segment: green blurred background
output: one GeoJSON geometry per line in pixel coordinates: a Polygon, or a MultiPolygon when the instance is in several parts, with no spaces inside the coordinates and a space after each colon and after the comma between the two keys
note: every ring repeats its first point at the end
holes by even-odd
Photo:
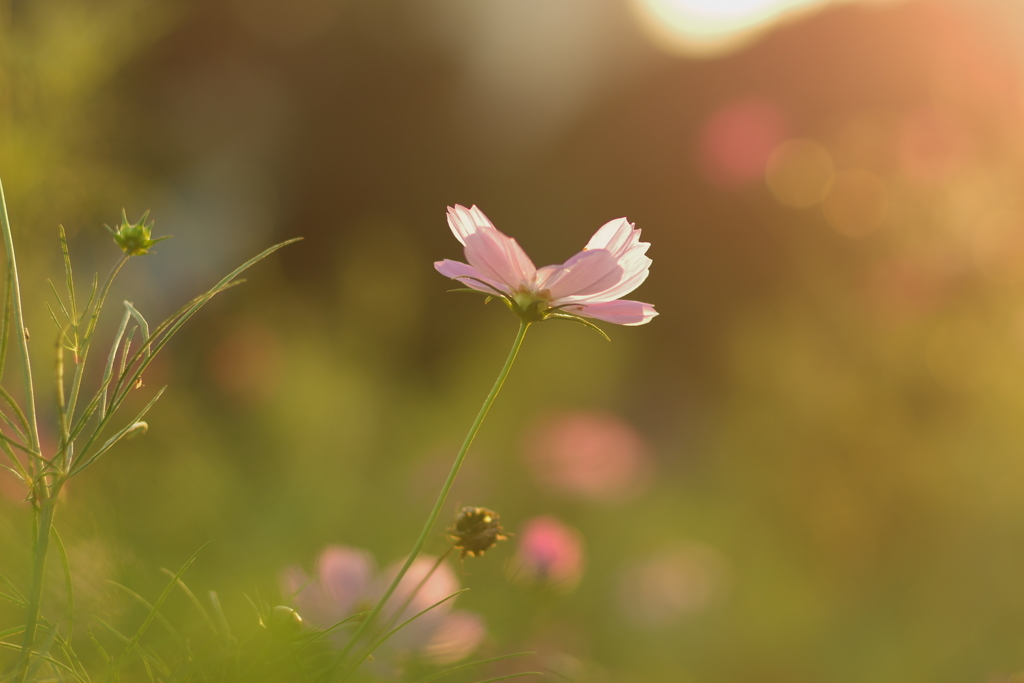
{"type": "MultiPolygon", "coordinates": [[[[277,577],[289,564],[310,567],[328,543],[367,548],[385,565],[406,553],[517,328],[503,307],[452,293],[431,262],[462,255],[444,220],[446,204],[477,204],[540,264],[562,262],[606,220],[627,215],[651,242],[652,276],[635,295],[662,313],[648,327],[608,329],[611,344],[579,326],[553,323],[535,327],[448,503],[488,506],[514,531],[537,515],[552,515],[581,532],[587,557],[575,591],[529,592],[505,578],[517,538],[467,564],[460,606],[484,615],[490,635],[484,653],[537,650],[534,664],[576,681],[770,683],[995,681],[1024,667],[1024,459],[1024,6],[1012,0],[847,2],[650,0],[3,0],[0,4],[0,171],[18,244],[44,412],[49,417],[52,326],[45,315],[46,277],[60,279],[57,225],[68,229],[80,288],[118,258],[103,226],[151,209],[157,235],[174,234],[154,255],[132,261],[113,294],[157,321],[264,246],[299,234],[306,238],[251,271],[248,283],[220,297],[191,324],[146,379],[147,391],[171,385],[148,419],[151,428],[70,484],[58,523],[77,576],[76,607],[114,621],[131,609],[107,578],[154,597],[172,569],[209,541],[187,578],[198,595],[214,589],[239,625],[256,621],[246,596],[281,603],[277,577]],[[627,445],[612,453],[558,455],[550,433],[574,415],[620,430],[627,445]],[[606,464],[617,474],[591,485],[579,482],[606,464]]],[[[27,581],[30,511],[10,477],[0,482],[0,566],[14,580],[27,581]]],[[[445,549],[440,526],[427,551],[445,549]]]]}

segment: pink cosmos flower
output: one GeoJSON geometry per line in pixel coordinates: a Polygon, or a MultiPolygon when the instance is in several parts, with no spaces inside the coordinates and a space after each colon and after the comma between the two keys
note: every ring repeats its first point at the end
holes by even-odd
{"type": "Polygon", "coordinates": [[[544,586],[559,590],[568,591],[575,587],[583,573],[584,557],[583,538],[581,533],[552,516],[545,515],[534,518],[525,523],[519,537],[519,548],[508,569],[510,578],[518,582],[544,586]]]}
{"type": "Polygon", "coordinates": [[[592,318],[621,325],[638,325],[647,323],[657,314],[652,304],[619,299],[638,287],[647,278],[652,261],[645,254],[650,245],[639,241],[640,231],[624,218],[609,221],[595,233],[584,249],[562,264],[537,268],[514,239],[500,232],[477,207],[467,208],[458,205],[448,208],[448,223],[456,238],[464,245],[467,264],[446,259],[435,263],[435,268],[442,274],[478,291],[502,297],[512,310],[530,323],[550,318],[592,318]]]}
{"type": "Polygon", "coordinates": [[[632,425],[614,414],[598,412],[573,411],[544,415],[535,425],[524,441],[523,453],[537,481],[552,489],[599,501],[616,502],[638,494],[650,483],[653,467],[652,459],[641,435],[632,425]]]}
{"type": "MultiPolygon", "coordinates": [[[[286,568],[281,578],[282,592],[290,598],[304,621],[316,628],[327,629],[358,612],[371,609],[399,570],[401,563],[396,563],[377,576],[372,555],[365,551],[343,546],[330,546],[324,550],[319,559],[316,575],[311,578],[300,566],[286,568]]],[[[440,665],[456,662],[471,654],[483,641],[486,631],[482,618],[473,613],[453,609],[450,600],[431,609],[403,628],[386,642],[382,649],[391,655],[383,659],[402,660],[415,657],[440,665]]],[[[445,563],[435,566],[436,558],[421,555],[413,563],[382,612],[383,623],[396,624],[405,621],[459,590],[459,581],[454,571],[445,563]]],[[[344,646],[351,631],[342,628],[330,632],[330,640],[340,647],[344,646]]]]}

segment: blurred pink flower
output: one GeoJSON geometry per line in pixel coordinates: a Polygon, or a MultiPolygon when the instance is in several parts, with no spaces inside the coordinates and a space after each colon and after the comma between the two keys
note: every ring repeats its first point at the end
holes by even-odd
{"type": "Polygon", "coordinates": [[[683,618],[705,612],[726,595],[729,581],[729,567],[724,557],[715,549],[698,543],[680,543],[665,548],[647,557],[633,561],[623,571],[619,584],[619,603],[622,610],[631,621],[638,625],[654,628],[664,627],[683,618]]]}
{"type": "Polygon", "coordinates": [[[623,499],[641,492],[650,480],[652,465],[645,443],[638,432],[629,423],[610,413],[588,412],[570,412],[546,418],[535,427],[524,443],[524,454],[537,480],[550,488],[575,494],[587,498],[612,501],[623,499]]]}
{"type": "Polygon", "coordinates": [[[580,581],[584,562],[583,540],[579,531],[566,525],[553,516],[539,516],[528,521],[520,533],[518,550],[510,565],[509,574],[511,579],[522,582],[542,585],[562,590],[570,590],[580,581]]]}
{"type": "Polygon", "coordinates": [[[648,322],[657,314],[652,304],[619,299],[635,289],[647,278],[652,261],[645,254],[650,245],[639,241],[640,231],[623,217],[609,222],[597,231],[583,250],[562,264],[537,268],[514,239],[500,232],[476,206],[468,209],[459,205],[448,208],[448,223],[455,236],[463,245],[467,264],[446,259],[435,263],[435,268],[442,274],[481,292],[502,296],[517,314],[531,321],[539,321],[551,317],[581,316],[624,325],[640,325],[648,322]]]}
{"type": "MultiPolygon", "coordinates": [[[[358,612],[371,609],[399,570],[401,562],[393,564],[379,577],[375,577],[373,558],[366,551],[340,546],[331,546],[324,550],[319,559],[316,576],[310,577],[298,566],[288,567],[281,576],[282,593],[291,599],[303,621],[316,628],[326,629],[358,612]]],[[[382,648],[401,658],[413,655],[439,665],[457,662],[472,653],[481,643],[486,633],[483,621],[478,615],[453,609],[450,599],[419,617],[392,636],[382,648]]],[[[438,558],[420,555],[414,562],[381,612],[381,623],[396,626],[459,590],[459,581],[451,568],[443,562],[430,574],[438,558]]],[[[342,628],[331,632],[331,639],[343,647],[350,632],[342,628]]]]}

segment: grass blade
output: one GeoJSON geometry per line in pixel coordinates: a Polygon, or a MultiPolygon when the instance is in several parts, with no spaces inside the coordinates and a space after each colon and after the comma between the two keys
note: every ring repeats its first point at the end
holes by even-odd
{"type": "Polygon", "coordinates": [[[534,652],[519,652],[476,661],[449,668],[421,679],[416,683],[428,683],[453,673],[471,668],[488,664],[495,662],[518,657],[527,656],[535,654],[534,652]]]}
{"type": "MultiPolygon", "coordinates": [[[[131,639],[124,651],[114,660],[114,667],[118,666],[131,651],[137,647],[140,640],[156,618],[158,612],[165,602],[176,584],[176,581],[170,581],[160,595],[142,624],[131,639]]],[[[205,545],[198,550],[186,561],[174,576],[175,579],[179,579],[187,570],[197,558],[199,554],[205,547],[205,545]]]]}

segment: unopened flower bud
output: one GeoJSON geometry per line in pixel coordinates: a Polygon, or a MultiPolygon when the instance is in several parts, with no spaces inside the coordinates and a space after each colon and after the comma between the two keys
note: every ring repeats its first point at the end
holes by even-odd
{"type": "Polygon", "coordinates": [[[499,516],[493,511],[480,507],[463,507],[458,514],[453,525],[448,530],[450,539],[454,547],[461,549],[461,557],[483,555],[485,551],[491,548],[500,540],[507,540],[507,536],[503,532],[499,516]]]}
{"type": "Polygon", "coordinates": [[[152,223],[147,223],[149,212],[144,213],[140,220],[136,223],[129,222],[124,211],[122,211],[122,222],[116,229],[105,226],[112,233],[117,244],[128,256],[142,255],[148,253],[149,248],[158,242],[169,238],[169,235],[152,240],[152,223]]]}
{"type": "Polygon", "coordinates": [[[287,640],[293,639],[301,633],[303,626],[303,620],[296,610],[290,607],[283,605],[279,605],[272,608],[269,617],[264,625],[270,632],[279,638],[287,640]]]}

